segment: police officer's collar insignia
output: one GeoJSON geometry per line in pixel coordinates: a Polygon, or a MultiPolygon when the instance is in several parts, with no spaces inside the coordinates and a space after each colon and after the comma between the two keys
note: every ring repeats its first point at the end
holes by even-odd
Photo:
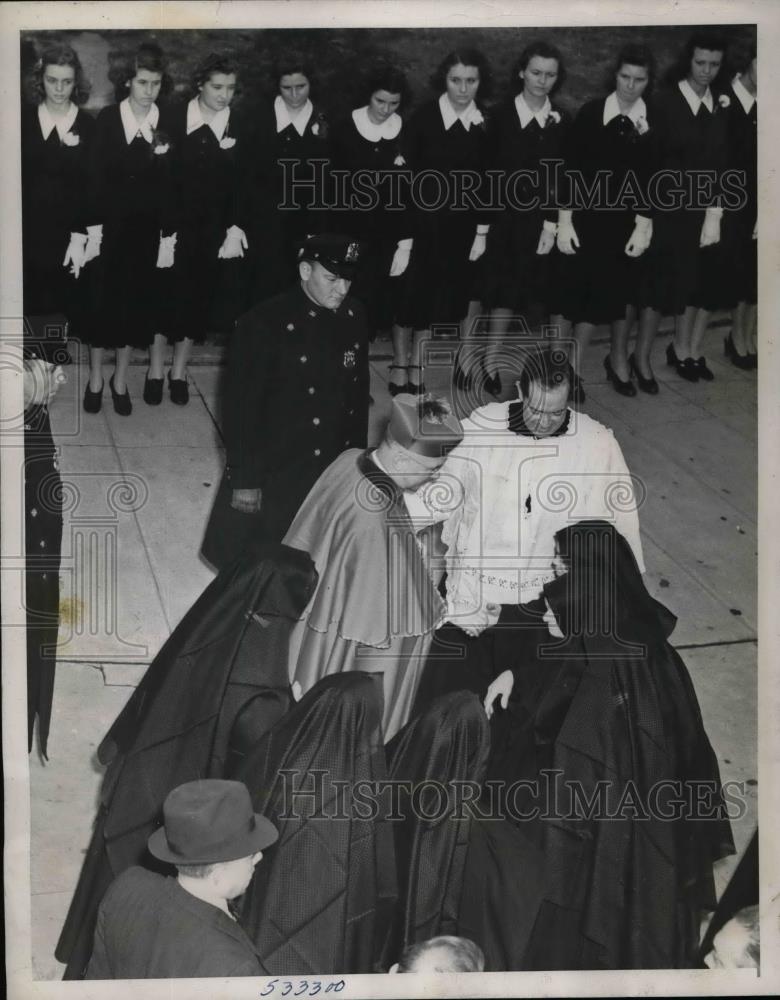
{"type": "Polygon", "coordinates": [[[354,368],[356,363],[356,353],[353,349],[348,349],[344,351],[343,358],[343,364],[345,368],[354,368]]]}
{"type": "Polygon", "coordinates": [[[359,257],[359,243],[353,242],[347,246],[343,262],[348,263],[357,261],[359,257]]]}

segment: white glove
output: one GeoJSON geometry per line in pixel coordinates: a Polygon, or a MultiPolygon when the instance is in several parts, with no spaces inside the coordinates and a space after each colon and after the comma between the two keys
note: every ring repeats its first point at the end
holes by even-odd
{"type": "Polygon", "coordinates": [[[556,224],[548,220],[545,220],[539,239],[536,251],[536,255],[545,255],[549,254],[555,245],[556,239],[557,228],[556,224]]]}
{"type": "Polygon", "coordinates": [[[572,210],[559,210],[557,236],[556,244],[559,251],[564,254],[569,255],[575,254],[580,245],[577,235],[572,222],[572,210]]]}
{"type": "Polygon", "coordinates": [[[87,226],[87,240],[84,263],[87,263],[100,255],[103,229],[102,225],[87,226]]]}
{"type": "Polygon", "coordinates": [[[70,273],[77,279],[81,269],[85,262],[85,249],[87,242],[87,236],[82,233],[71,233],[69,242],[63,262],[63,266],[70,266],[70,273]]]}
{"type": "Polygon", "coordinates": [[[635,258],[641,256],[648,248],[652,239],[653,227],[652,219],[639,215],[635,215],[635,227],[624,249],[627,256],[635,258]]]}
{"type": "Polygon", "coordinates": [[[244,250],[248,249],[248,242],[244,231],[237,226],[233,225],[227,230],[225,239],[218,252],[218,258],[226,259],[243,258],[244,254],[244,250]]]}
{"type": "Polygon", "coordinates": [[[757,239],[758,231],[757,218],[755,223],[752,235],[752,239],[757,239]]]}
{"type": "Polygon", "coordinates": [[[165,237],[161,236],[160,239],[156,267],[160,269],[171,268],[174,263],[174,254],[176,242],[176,233],[171,236],[165,237]]]}
{"type": "Polygon", "coordinates": [[[405,239],[398,242],[392,261],[389,273],[390,278],[402,275],[407,268],[413,243],[413,239],[405,239]]]}
{"type": "Polygon", "coordinates": [[[486,247],[486,240],[489,226],[485,225],[478,225],[476,233],[469,254],[469,261],[473,262],[477,260],[484,254],[486,247]]]}
{"type": "Polygon", "coordinates": [[[711,207],[706,210],[700,236],[700,247],[705,247],[716,244],[720,242],[720,224],[723,208],[711,207]]]}

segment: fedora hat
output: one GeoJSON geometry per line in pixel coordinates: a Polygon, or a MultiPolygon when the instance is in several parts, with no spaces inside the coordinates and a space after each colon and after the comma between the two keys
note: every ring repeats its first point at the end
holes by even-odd
{"type": "Polygon", "coordinates": [[[149,837],[148,848],[156,858],[174,864],[208,864],[230,861],[251,855],[273,844],[278,838],[278,831],[270,821],[260,814],[254,813],[247,788],[242,782],[214,779],[204,779],[183,784],[171,791],[163,804],[164,825],[149,837]]]}

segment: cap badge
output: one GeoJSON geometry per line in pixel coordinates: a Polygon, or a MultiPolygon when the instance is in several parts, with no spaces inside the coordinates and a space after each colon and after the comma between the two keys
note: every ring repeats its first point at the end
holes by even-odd
{"type": "Polygon", "coordinates": [[[343,364],[345,368],[354,368],[356,363],[356,353],[353,349],[348,349],[344,351],[343,358],[343,364]]]}
{"type": "Polygon", "coordinates": [[[353,242],[347,245],[344,259],[346,263],[349,263],[357,261],[359,257],[359,243],[353,242]]]}

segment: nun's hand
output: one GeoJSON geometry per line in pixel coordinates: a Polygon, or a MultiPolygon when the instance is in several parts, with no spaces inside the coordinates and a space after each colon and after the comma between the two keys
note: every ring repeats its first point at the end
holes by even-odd
{"type": "Polygon", "coordinates": [[[557,228],[556,224],[546,220],[543,225],[542,229],[536,250],[536,255],[545,255],[549,254],[555,245],[556,239],[557,228]]]}
{"type": "Polygon", "coordinates": [[[244,250],[248,249],[248,242],[244,231],[237,226],[231,226],[227,231],[223,243],[218,252],[218,257],[222,259],[244,258],[244,250]]]}
{"type": "Polygon", "coordinates": [[[488,719],[492,718],[494,711],[494,704],[497,698],[500,698],[500,707],[505,710],[508,706],[508,701],[513,689],[514,681],[514,676],[511,670],[505,670],[488,687],[483,704],[488,719]]]}
{"type": "Polygon", "coordinates": [[[398,242],[392,261],[389,273],[389,277],[394,277],[401,276],[406,270],[409,262],[411,250],[413,245],[413,239],[405,239],[398,242]]]}
{"type": "Polygon", "coordinates": [[[704,220],[701,231],[699,244],[701,248],[714,245],[720,242],[720,225],[722,213],[722,208],[711,207],[706,210],[704,220]]]}
{"type": "Polygon", "coordinates": [[[176,234],[166,237],[161,236],[160,239],[156,267],[160,269],[164,269],[173,267],[176,241],[176,234]]]}
{"type": "Polygon", "coordinates": [[[82,233],[71,233],[69,242],[63,262],[63,266],[69,267],[70,273],[77,279],[81,269],[84,265],[85,261],[85,249],[87,242],[87,236],[82,233]]]}
{"type": "Polygon", "coordinates": [[[560,210],[559,214],[556,245],[560,252],[567,255],[573,255],[580,246],[579,240],[572,222],[572,212],[569,210],[560,210]]]}
{"type": "Polygon", "coordinates": [[[473,262],[479,259],[484,254],[486,247],[487,232],[481,232],[478,230],[473,241],[469,254],[469,261],[473,262]]]}
{"type": "Polygon", "coordinates": [[[652,219],[639,215],[635,215],[635,227],[624,249],[627,256],[635,258],[641,256],[648,248],[652,239],[653,227],[652,219]]]}

